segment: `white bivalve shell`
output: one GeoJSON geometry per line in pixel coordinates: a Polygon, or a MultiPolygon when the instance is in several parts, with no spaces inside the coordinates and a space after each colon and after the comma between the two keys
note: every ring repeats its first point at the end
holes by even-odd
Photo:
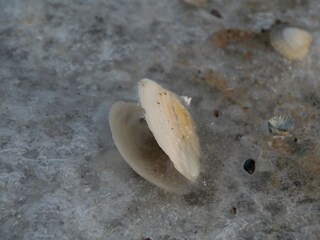
{"type": "Polygon", "coordinates": [[[142,108],[146,111],[145,116],[149,127],[159,145],[170,158],[177,170],[188,179],[194,182],[197,178],[200,172],[200,148],[198,139],[193,121],[190,115],[177,96],[172,92],[165,89],[155,82],[148,79],[144,79],[139,82],[139,96],[142,108]]]}
{"type": "Polygon", "coordinates": [[[271,44],[276,51],[286,58],[290,60],[300,60],[305,57],[308,53],[313,39],[311,34],[305,30],[295,27],[289,26],[288,24],[280,23],[282,24],[277,24],[271,28],[270,35],[270,40],[271,44]]]}
{"type": "Polygon", "coordinates": [[[137,104],[133,103],[118,102],[113,105],[110,111],[109,118],[109,123],[114,141],[119,151],[127,163],[140,175],[150,182],[170,192],[183,193],[187,193],[190,189],[190,183],[195,182],[199,175],[201,166],[200,159],[200,147],[193,120],[188,112],[174,93],[165,89],[155,82],[148,79],[144,79],[139,82],[139,95],[141,107],[137,104]]]}

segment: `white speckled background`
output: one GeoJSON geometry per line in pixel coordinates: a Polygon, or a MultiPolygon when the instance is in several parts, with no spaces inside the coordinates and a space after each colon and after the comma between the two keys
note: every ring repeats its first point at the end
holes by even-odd
{"type": "Polygon", "coordinates": [[[0,239],[150,239],[154,240],[193,239],[285,239],[317,240],[320,235],[320,125],[319,36],[320,6],[318,0],[258,1],[210,1],[200,8],[192,7],[179,0],[9,0],[0,0],[0,239]],[[166,193],[150,184],[133,172],[120,156],[112,140],[107,122],[110,105],[119,100],[137,101],[137,82],[144,77],[152,78],[180,95],[192,97],[190,109],[196,121],[203,151],[204,172],[199,181],[207,183],[201,189],[185,196],[178,196],[166,193]],[[258,33],[271,25],[277,18],[308,29],[312,33],[314,41],[308,56],[302,62],[290,62],[282,58],[258,37],[219,47],[213,41],[214,33],[229,28],[258,33]],[[295,120],[295,126],[292,135],[282,140],[272,137],[267,128],[267,119],[275,114],[288,114],[295,120]],[[249,158],[256,160],[256,171],[251,176],[243,169],[243,162],[249,158]],[[223,18],[210,14],[212,9],[218,10],[223,18]],[[214,109],[220,112],[219,118],[214,116],[214,109]]]}

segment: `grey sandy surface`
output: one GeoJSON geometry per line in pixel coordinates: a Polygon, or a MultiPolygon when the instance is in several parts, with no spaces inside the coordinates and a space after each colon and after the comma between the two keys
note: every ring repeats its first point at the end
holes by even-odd
{"type": "Polygon", "coordinates": [[[320,6],[318,0],[258,1],[249,0],[237,1],[213,0],[198,8],[177,0],[0,0],[0,235],[0,239],[135,239],[169,240],[178,239],[319,239],[320,233],[320,90],[320,16],[320,6]],[[132,171],[115,148],[108,124],[108,112],[113,103],[120,100],[137,101],[137,82],[146,76],[181,95],[193,98],[189,107],[197,125],[202,148],[203,172],[199,180],[201,187],[186,195],[169,194],[149,183],[132,171]],[[259,37],[261,30],[269,28],[277,19],[282,19],[307,29],[312,33],[314,40],[308,56],[300,62],[289,62],[280,56],[259,37]],[[267,119],[276,114],[286,114],[294,119],[295,126],[290,135],[284,138],[275,138],[268,132],[267,119]],[[251,176],[243,168],[243,162],[249,158],[256,160],[256,170],[251,176]],[[234,29],[230,40],[227,34],[223,29],[234,29]]]}

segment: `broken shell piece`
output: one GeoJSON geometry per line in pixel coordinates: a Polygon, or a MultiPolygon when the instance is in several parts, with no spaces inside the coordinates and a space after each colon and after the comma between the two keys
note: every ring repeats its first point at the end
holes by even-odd
{"type": "Polygon", "coordinates": [[[178,96],[174,93],[165,89],[154,81],[148,79],[144,79],[139,82],[139,96],[142,108],[145,110],[145,117],[149,127],[159,145],[169,157],[178,171],[189,180],[193,182],[196,180],[200,172],[200,147],[198,138],[196,132],[194,123],[189,113],[180,101],[178,96]]]}
{"type": "Polygon", "coordinates": [[[191,102],[192,98],[187,96],[181,96],[181,98],[185,104],[189,106],[191,102]]]}
{"type": "Polygon", "coordinates": [[[139,82],[139,95],[141,103],[141,107],[134,103],[117,102],[113,105],[110,111],[109,122],[114,141],[119,151],[127,163],[140,175],[150,182],[168,191],[178,193],[186,193],[190,191],[191,187],[190,182],[195,182],[200,172],[200,147],[194,124],[190,115],[174,93],[163,88],[152,80],[144,79],[139,82]]]}
{"type": "Polygon", "coordinates": [[[288,24],[280,23],[281,24],[276,24],[271,28],[270,35],[270,41],[275,50],[279,53],[286,58],[290,60],[300,60],[306,56],[308,52],[311,45],[313,39],[310,33],[302,29],[295,27],[289,26],[288,24]]]}
{"type": "Polygon", "coordinates": [[[182,0],[185,2],[193,6],[199,7],[207,3],[207,0],[182,0]]]}
{"type": "Polygon", "coordinates": [[[268,126],[269,132],[275,135],[287,135],[289,132],[293,127],[293,120],[288,116],[282,115],[278,115],[280,116],[275,116],[269,119],[268,122],[268,126]]]}

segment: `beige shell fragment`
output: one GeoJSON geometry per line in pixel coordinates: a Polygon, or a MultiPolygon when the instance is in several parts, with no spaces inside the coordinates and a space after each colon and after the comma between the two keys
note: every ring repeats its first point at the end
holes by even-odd
{"type": "Polygon", "coordinates": [[[111,108],[109,116],[109,122],[113,138],[116,145],[123,158],[132,168],[136,172],[150,182],[161,188],[171,192],[183,194],[190,191],[190,182],[177,171],[167,155],[158,145],[143,116],[145,111],[135,103],[117,102],[111,108]]]}
{"type": "Polygon", "coordinates": [[[139,82],[139,96],[142,108],[145,110],[145,116],[147,123],[157,142],[163,151],[167,154],[177,170],[185,177],[191,181],[195,182],[200,173],[200,169],[201,165],[200,160],[200,147],[194,123],[189,113],[180,101],[178,96],[172,92],[164,88],[152,80],[144,79],[139,82]]]}
{"type": "Polygon", "coordinates": [[[268,126],[269,132],[273,134],[274,135],[288,135],[289,131],[293,128],[294,124],[293,119],[290,117],[286,115],[277,115],[279,116],[274,116],[268,120],[268,126]]]}
{"type": "Polygon", "coordinates": [[[312,35],[308,32],[302,29],[295,27],[290,26],[286,24],[277,24],[270,30],[270,41],[275,50],[279,52],[283,56],[290,60],[300,60],[305,57],[308,53],[313,40],[312,35]]]}

